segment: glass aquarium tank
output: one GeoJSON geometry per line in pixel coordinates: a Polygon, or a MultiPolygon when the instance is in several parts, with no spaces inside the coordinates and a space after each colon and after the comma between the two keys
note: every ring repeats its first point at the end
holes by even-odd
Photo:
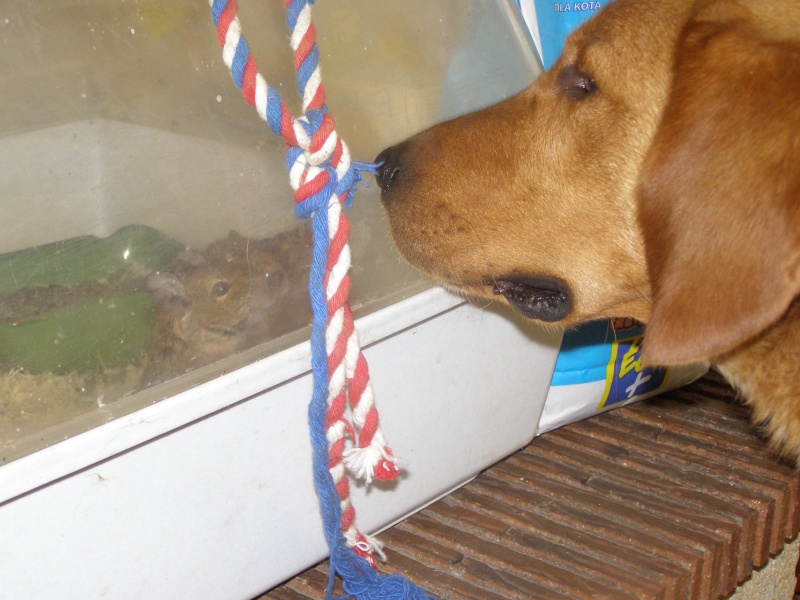
{"type": "MultiPolygon", "coordinates": [[[[240,96],[224,66],[206,3],[186,0],[113,2],[45,0],[4,6],[0,15],[0,31],[5,49],[0,68],[0,147],[2,187],[0,253],[0,437],[4,462],[295,344],[307,336],[310,314],[306,285],[311,246],[308,224],[295,219],[282,145],[240,96]]],[[[502,28],[503,14],[486,20],[488,2],[426,2],[422,16],[416,3],[362,1],[321,2],[315,11],[323,73],[332,114],[355,159],[368,161],[386,146],[439,120],[514,93],[535,75],[537,65],[502,28]]],[[[351,303],[358,317],[431,285],[400,261],[392,249],[375,187],[360,191],[351,211],[353,262],[351,303]]],[[[263,75],[298,115],[292,58],[280,2],[242,2],[240,17],[263,75]]]]}
{"type": "MultiPolygon", "coordinates": [[[[207,0],[39,0],[0,4],[0,190],[0,573],[6,596],[76,598],[251,597],[324,556],[325,548],[311,476],[306,410],[311,390],[307,280],[311,253],[310,223],[297,220],[281,142],[245,101],[225,68],[207,0]]],[[[447,492],[534,437],[561,338],[445,293],[405,264],[392,247],[377,187],[369,177],[346,212],[351,228],[353,307],[389,444],[411,467],[393,489],[352,488],[362,530],[372,533],[447,492]],[[502,412],[486,399],[504,399],[502,412]]],[[[370,161],[383,149],[435,123],[506,98],[527,86],[542,70],[514,0],[318,0],[313,14],[328,105],[355,161],[370,161]]],[[[240,0],[240,21],[260,71],[296,116],[300,111],[283,1],[240,0]]]]}

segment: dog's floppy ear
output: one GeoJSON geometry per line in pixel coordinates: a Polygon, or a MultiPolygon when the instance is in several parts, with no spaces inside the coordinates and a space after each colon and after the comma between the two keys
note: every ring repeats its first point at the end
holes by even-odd
{"type": "Polygon", "coordinates": [[[684,30],[676,56],[673,86],[653,143],[644,160],[638,187],[638,209],[652,291],[652,310],[644,345],[644,360],[649,363],[678,364],[714,358],[749,340],[778,319],[800,291],[800,44],[766,39],[744,20],[693,22],[684,30]]]}

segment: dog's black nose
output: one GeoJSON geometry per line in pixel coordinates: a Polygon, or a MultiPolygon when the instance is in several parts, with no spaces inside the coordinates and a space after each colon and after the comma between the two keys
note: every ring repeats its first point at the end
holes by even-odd
{"type": "Polygon", "coordinates": [[[404,159],[406,143],[401,143],[383,150],[377,157],[374,162],[379,165],[376,172],[376,177],[378,184],[383,192],[387,192],[394,183],[396,183],[406,167],[406,160],[404,159]]]}

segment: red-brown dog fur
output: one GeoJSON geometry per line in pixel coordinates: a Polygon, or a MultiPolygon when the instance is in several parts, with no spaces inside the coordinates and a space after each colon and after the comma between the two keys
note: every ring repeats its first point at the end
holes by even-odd
{"type": "Polygon", "coordinates": [[[566,326],[599,318],[629,316],[647,323],[643,359],[652,364],[680,364],[709,360],[740,390],[779,448],[796,457],[800,454],[800,94],[800,3],[796,0],[616,0],[568,38],[561,59],[528,89],[500,104],[433,127],[394,148],[380,180],[395,244],[410,262],[455,289],[480,297],[493,297],[492,281],[509,275],[558,278],[570,289],[571,306],[559,323],[566,326]]]}

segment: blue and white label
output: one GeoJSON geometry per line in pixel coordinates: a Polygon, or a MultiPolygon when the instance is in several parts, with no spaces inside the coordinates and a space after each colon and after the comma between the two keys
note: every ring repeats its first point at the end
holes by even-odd
{"type": "Polygon", "coordinates": [[[564,41],[568,35],[610,1],[556,2],[549,0],[519,0],[519,4],[526,22],[538,49],[545,69],[549,69],[562,52],[564,41]]]}
{"type": "Polygon", "coordinates": [[[610,352],[605,378],[605,389],[596,410],[601,410],[616,404],[634,400],[644,395],[650,395],[661,390],[668,380],[669,369],[664,367],[644,367],[641,362],[642,334],[622,339],[617,339],[608,345],[610,352]]]}
{"type": "Polygon", "coordinates": [[[597,321],[576,328],[565,333],[545,405],[537,430],[539,434],[613,408],[637,401],[691,382],[707,371],[708,365],[704,364],[665,368],[643,366],[641,359],[645,328],[631,319],[616,319],[612,321],[597,321]]]}

